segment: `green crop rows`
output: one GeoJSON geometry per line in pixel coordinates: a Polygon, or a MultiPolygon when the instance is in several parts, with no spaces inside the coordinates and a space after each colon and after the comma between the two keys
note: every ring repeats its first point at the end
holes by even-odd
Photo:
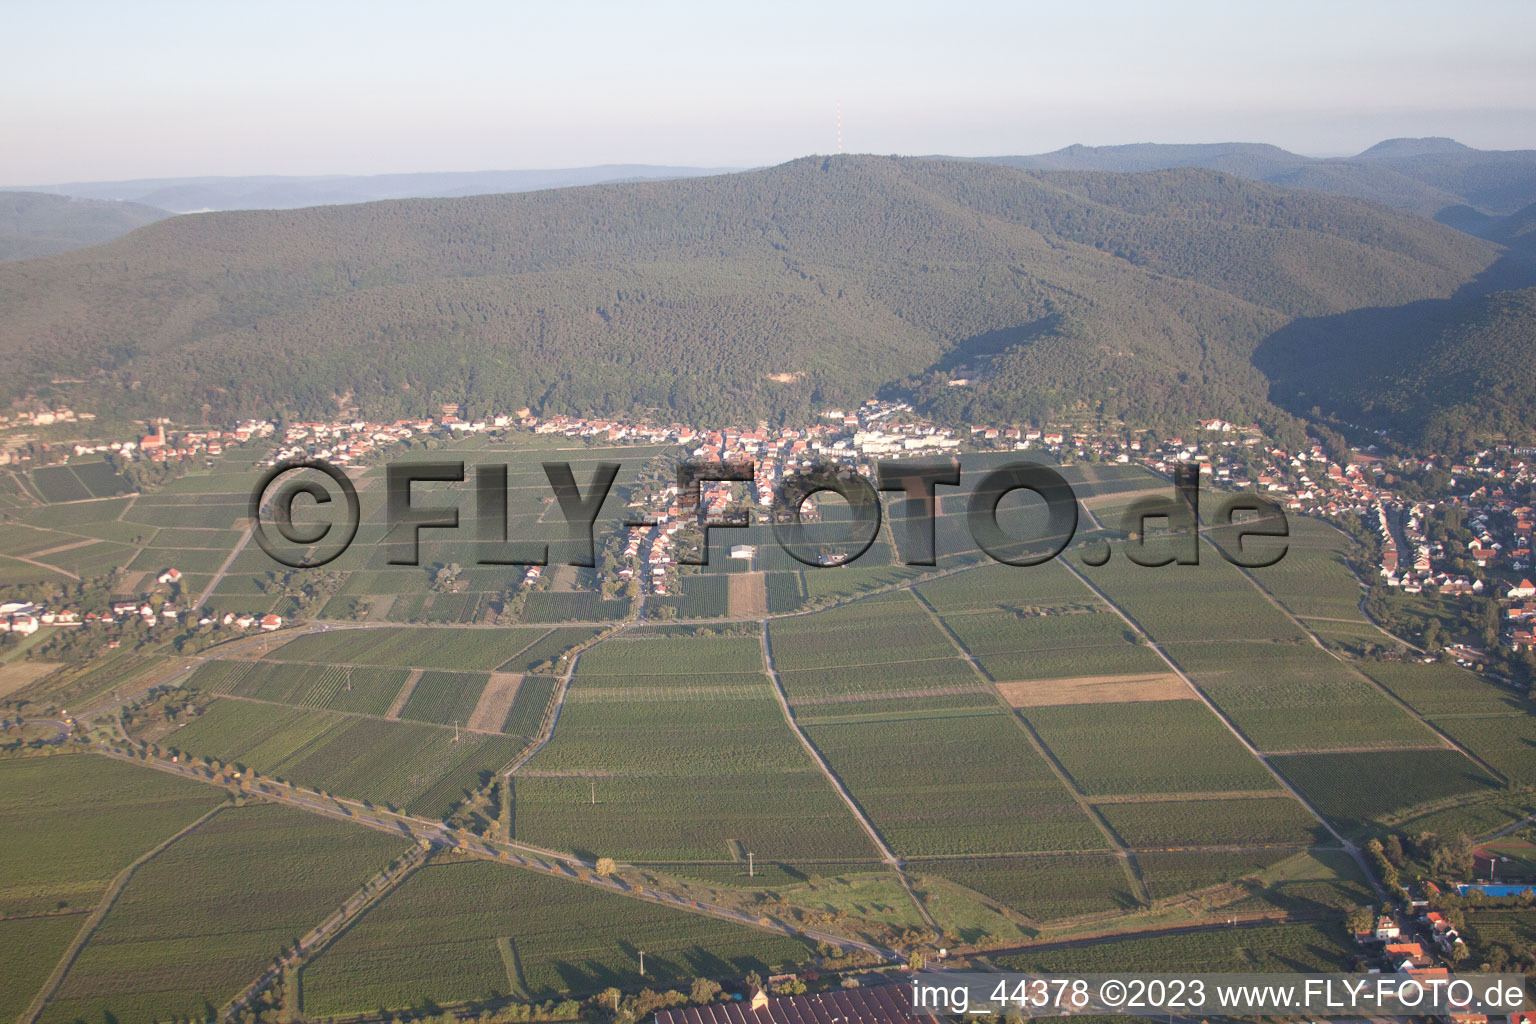
{"type": "Polygon", "coordinates": [[[1308,643],[1210,643],[1170,645],[1167,652],[1261,750],[1277,752],[1347,748],[1434,745],[1437,741],[1433,734],[1391,699],[1327,653],[1308,643]]]}
{"type": "Polygon", "coordinates": [[[371,912],[304,970],[305,1010],[316,1015],[482,999],[512,994],[541,999],[564,993],[585,994],[610,986],[666,983],[701,976],[738,975],[754,969],[763,975],[808,961],[811,950],[795,940],[499,865],[475,862],[428,865],[371,912]],[[510,939],[511,961],[498,950],[498,938],[510,939]],[[638,949],[645,950],[646,977],[639,976],[638,949]]]}
{"type": "Polygon", "coordinates": [[[280,660],[326,663],[341,663],[454,670],[493,670],[536,642],[546,631],[524,628],[486,629],[437,627],[429,628],[378,628],[340,630],[298,637],[278,650],[274,656],[280,660]]]}
{"type": "Polygon", "coordinates": [[[0,762],[0,865],[0,915],[32,914],[61,908],[79,910],[93,906],[115,875],[136,858],[222,801],[223,794],[195,783],[101,757],[78,755],[0,762]]]}
{"type": "Polygon", "coordinates": [[[42,1020],[62,1024],[78,1019],[138,1021],[202,1015],[206,1003],[218,1007],[258,976],[274,955],[313,926],[377,871],[408,848],[401,839],[273,805],[224,810],[140,868],[73,964],[42,1020]]]}
{"type": "Polygon", "coordinates": [[[1032,919],[1044,921],[1116,910],[1133,910],[1139,905],[1129,880],[1123,858],[1112,854],[1082,855],[1071,856],[999,857],[908,862],[908,869],[919,876],[934,875],[965,886],[1032,919]]]}
{"type": "Polygon", "coordinates": [[[1297,800],[1288,797],[1112,803],[1100,804],[1097,809],[1128,847],[1141,848],[1239,844],[1247,845],[1298,844],[1326,841],[1327,835],[1315,818],[1297,800]]]}
{"type": "Polygon", "coordinates": [[[1189,700],[1041,707],[1021,711],[1085,794],[1211,792],[1278,789],[1275,779],[1220,722],[1202,702],[1189,700]]]}
{"type": "Polygon", "coordinates": [[[1106,942],[1068,950],[1031,952],[998,957],[996,962],[1006,970],[1039,970],[1072,973],[1147,972],[1168,973],[1338,971],[1345,969],[1354,951],[1338,924],[1291,924],[1234,931],[1213,931],[1106,942]]]}
{"type": "Polygon", "coordinates": [[[1097,849],[1107,846],[1104,838],[1007,714],[999,712],[957,717],[806,726],[807,733],[892,848],[901,856],[1097,849]]]}
{"type": "Polygon", "coordinates": [[[1462,754],[1450,749],[1295,755],[1271,758],[1271,763],[1321,811],[1346,832],[1360,834],[1370,830],[1373,822],[1385,816],[1398,815],[1418,805],[1454,796],[1475,795],[1495,788],[1499,785],[1462,754]]]}
{"type": "Polygon", "coordinates": [[[440,724],[467,724],[489,679],[488,674],[431,671],[423,673],[400,712],[400,719],[440,724]]]}
{"type": "Polygon", "coordinates": [[[568,694],[552,741],[522,769],[514,784],[516,837],[541,845],[591,851],[631,860],[717,860],[727,855],[733,839],[767,859],[862,857],[872,851],[854,819],[790,731],[762,675],[687,676],[675,683],[662,676],[586,676],[586,662],[568,694]]]}
{"type": "Polygon", "coordinates": [[[321,711],[220,700],[203,717],[175,734],[175,746],[186,751],[244,765],[264,774],[347,797],[386,803],[429,817],[442,817],[468,790],[476,788],[515,757],[524,742],[516,737],[465,734],[456,742],[452,728],[342,716],[321,711]]]}

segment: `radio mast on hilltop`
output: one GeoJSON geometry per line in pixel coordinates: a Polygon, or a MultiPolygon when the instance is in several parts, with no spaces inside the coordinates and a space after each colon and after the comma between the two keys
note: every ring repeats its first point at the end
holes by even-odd
{"type": "Polygon", "coordinates": [[[840,156],[843,152],[841,122],[841,103],[839,98],[836,104],[836,151],[840,156]]]}

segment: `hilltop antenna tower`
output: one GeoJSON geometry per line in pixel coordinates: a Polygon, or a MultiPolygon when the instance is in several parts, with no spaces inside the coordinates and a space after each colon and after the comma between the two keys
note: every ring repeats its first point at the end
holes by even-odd
{"type": "Polygon", "coordinates": [[[836,105],[836,151],[840,156],[843,152],[842,132],[841,123],[841,103],[839,98],[836,105]]]}

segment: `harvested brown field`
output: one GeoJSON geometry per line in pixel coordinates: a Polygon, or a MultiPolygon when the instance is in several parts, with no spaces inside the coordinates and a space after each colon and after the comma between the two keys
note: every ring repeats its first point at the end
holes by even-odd
{"type": "Polygon", "coordinates": [[[762,572],[732,573],[729,579],[728,602],[728,616],[735,619],[759,619],[765,617],[768,612],[765,576],[762,572]]]}
{"type": "Polygon", "coordinates": [[[1195,693],[1178,675],[1170,673],[1086,676],[997,683],[998,689],[1012,707],[1027,707],[1104,703],[1143,702],[1195,699],[1195,693]]]}
{"type": "Polygon", "coordinates": [[[467,729],[489,732],[499,732],[509,714],[523,675],[515,673],[492,673],[468,722],[467,729]]]}
{"type": "Polygon", "coordinates": [[[0,698],[7,697],[47,674],[60,666],[60,662],[16,660],[11,663],[0,666],[0,698]]]}

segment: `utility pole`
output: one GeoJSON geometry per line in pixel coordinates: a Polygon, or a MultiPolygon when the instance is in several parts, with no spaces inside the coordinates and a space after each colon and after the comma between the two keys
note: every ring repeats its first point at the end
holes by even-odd
{"type": "Polygon", "coordinates": [[[749,863],[749,877],[755,877],[753,857],[754,857],[753,853],[749,851],[748,853],[749,863]]]}
{"type": "Polygon", "coordinates": [[[454,725],[455,731],[454,742],[456,745],[459,741],[459,731],[458,726],[459,724],[457,720],[455,720],[454,725]]]}
{"type": "Polygon", "coordinates": [[[643,950],[639,950],[639,972],[641,976],[645,976],[644,958],[645,954],[643,950]]]}
{"type": "Polygon", "coordinates": [[[591,794],[590,799],[591,805],[595,806],[595,779],[589,781],[591,789],[591,794]]]}

